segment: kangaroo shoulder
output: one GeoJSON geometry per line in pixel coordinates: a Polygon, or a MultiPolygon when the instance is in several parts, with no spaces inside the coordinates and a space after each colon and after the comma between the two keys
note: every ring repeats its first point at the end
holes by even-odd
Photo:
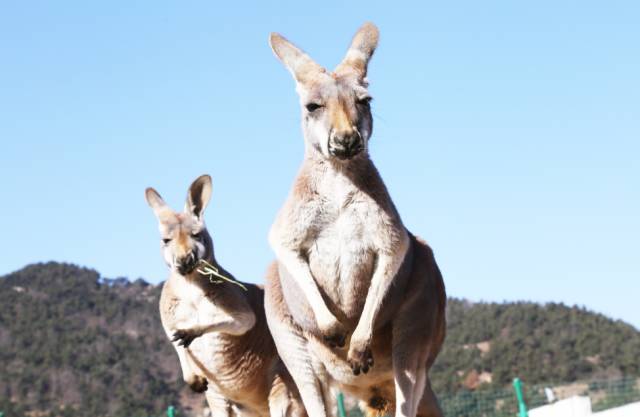
{"type": "Polygon", "coordinates": [[[170,279],[164,282],[160,296],[159,305],[160,314],[162,322],[165,324],[171,323],[176,314],[176,312],[179,302],[179,298],[175,291],[170,279]]]}

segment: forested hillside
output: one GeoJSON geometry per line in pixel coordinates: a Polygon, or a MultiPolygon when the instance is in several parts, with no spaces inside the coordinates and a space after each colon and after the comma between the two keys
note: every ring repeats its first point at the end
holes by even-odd
{"type": "Polygon", "coordinates": [[[517,376],[531,384],[542,383],[559,383],[596,378],[603,379],[622,376],[640,376],[640,332],[632,326],[577,307],[568,307],[562,304],[506,303],[474,303],[450,298],[448,305],[448,332],[445,346],[432,371],[433,387],[438,391],[454,391],[463,387],[474,389],[480,387],[503,386],[517,376]]]}
{"type": "MultiPolygon", "coordinates": [[[[48,263],[32,265],[0,279],[0,409],[7,416],[25,416],[30,410],[30,416],[112,416],[116,417],[161,416],[168,405],[175,404],[185,417],[200,412],[204,398],[198,394],[193,394],[181,383],[177,358],[161,329],[157,305],[160,288],[139,280],[132,283],[125,279],[105,280],[95,271],[66,264],[48,263]]],[[[630,326],[584,310],[555,304],[543,306],[529,303],[499,304],[473,303],[451,299],[448,308],[448,335],[446,345],[432,373],[434,388],[439,393],[505,385],[516,375],[529,383],[560,382],[624,375],[640,376],[640,332],[630,326]]]]}
{"type": "Polygon", "coordinates": [[[192,397],[180,379],[177,357],[162,331],[157,306],[160,287],[150,285],[141,280],[131,283],[127,279],[102,280],[96,271],[64,264],[48,263],[32,265],[0,279],[0,407],[6,416],[22,416],[23,411],[50,411],[50,416],[112,416],[117,417],[160,416],[167,405],[192,397]]]}

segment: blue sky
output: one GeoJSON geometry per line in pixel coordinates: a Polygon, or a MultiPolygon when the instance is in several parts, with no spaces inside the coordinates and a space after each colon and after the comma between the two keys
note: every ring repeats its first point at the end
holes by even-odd
{"type": "Polygon", "coordinates": [[[221,263],[243,280],[259,282],[272,254],[265,237],[276,212],[284,200],[302,158],[299,112],[293,81],[268,48],[268,32],[281,32],[330,69],[340,61],[356,28],[367,19],[378,24],[382,39],[369,69],[375,124],[371,152],[408,227],[432,243],[450,295],[475,300],[561,301],[581,305],[640,326],[640,163],[640,7],[636,1],[440,2],[226,2],[75,2],[5,2],[0,13],[0,230],[0,273],[7,273],[33,261],[60,260],[91,266],[106,276],[143,277],[157,283],[167,275],[160,256],[156,222],[142,195],[145,187],[154,185],[173,207],[182,207],[188,184],[203,172],[214,176],[214,193],[207,217],[221,263]]]}

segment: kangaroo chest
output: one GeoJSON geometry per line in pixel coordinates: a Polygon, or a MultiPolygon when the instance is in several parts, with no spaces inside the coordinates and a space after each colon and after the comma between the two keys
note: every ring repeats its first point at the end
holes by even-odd
{"type": "Polygon", "coordinates": [[[329,198],[321,200],[318,206],[310,239],[306,242],[308,261],[312,274],[321,289],[348,321],[357,322],[363,308],[373,272],[376,258],[376,239],[379,210],[373,201],[365,194],[353,187],[338,187],[331,188],[329,198]]]}
{"type": "MultiPolygon", "coordinates": [[[[175,288],[176,297],[179,301],[175,313],[175,320],[182,323],[190,323],[190,327],[199,327],[211,322],[213,318],[217,317],[224,313],[217,305],[209,300],[204,290],[200,285],[188,280],[182,280],[175,288]]],[[[197,359],[202,360],[209,368],[216,365],[222,358],[218,358],[214,361],[211,360],[211,352],[220,351],[224,349],[225,341],[225,337],[217,332],[211,332],[203,335],[194,340],[190,347],[191,351],[197,359]]]]}
{"type": "Polygon", "coordinates": [[[176,297],[179,301],[176,313],[176,318],[191,322],[196,326],[211,322],[211,318],[224,313],[216,304],[211,302],[202,286],[190,280],[182,279],[174,288],[176,297]]]}
{"type": "MultiPolygon", "coordinates": [[[[190,354],[209,381],[217,385],[219,390],[227,396],[241,402],[241,398],[234,398],[241,393],[247,393],[247,386],[255,386],[255,389],[262,388],[261,384],[256,384],[256,375],[262,365],[263,358],[258,358],[250,345],[251,337],[247,334],[240,336],[233,336],[218,332],[208,332],[197,338],[192,342],[189,348],[190,354]]],[[[176,316],[181,315],[196,326],[212,322],[212,318],[219,317],[223,319],[234,312],[225,311],[208,297],[203,288],[192,282],[186,280],[177,287],[176,294],[179,300],[176,316]]],[[[258,329],[253,329],[254,334],[258,329]]]]}

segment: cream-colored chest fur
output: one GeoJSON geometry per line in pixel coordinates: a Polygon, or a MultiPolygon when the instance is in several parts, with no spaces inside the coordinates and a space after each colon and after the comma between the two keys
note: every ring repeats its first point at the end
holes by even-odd
{"type": "Polygon", "coordinates": [[[373,272],[377,251],[385,247],[392,221],[389,217],[368,194],[359,189],[352,181],[340,173],[331,172],[322,177],[322,182],[317,184],[317,191],[321,198],[317,198],[310,202],[306,210],[311,221],[312,232],[303,246],[307,254],[310,270],[318,284],[343,314],[343,318],[355,325],[361,313],[373,272]]]}
{"type": "MultiPolygon", "coordinates": [[[[228,315],[215,304],[211,302],[201,287],[188,280],[183,277],[177,277],[176,282],[177,285],[173,286],[177,300],[177,306],[175,315],[177,326],[181,323],[191,323],[191,327],[201,326],[211,321],[212,316],[228,315]]],[[[189,349],[196,357],[205,363],[215,365],[215,362],[211,362],[210,353],[212,349],[216,349],[220,347],[222,340],[222,334],[215,332],[211,332],[203,335],[192,342],[189,349]]]]}
{"type": "MultiPolygon", "coordinates": [[[[212,381],[220,392],[230,398],[234,398],[238,392],[246,392],[247,378],[239,378],[237,360],[242,354],[235,347],[237,338],[220,332],[208,332],[195,339],[187,350],[187,354],[198,366],[193,369],[196,374],[212,381]]],[[[160,309],[164,328],[170,339],[176,330],[201,326],[211,322],[213,317],[220,321],[230,319],[233,312],[220,308],[207,294],[201,286],[186,278],[176,275],[172,275],[164,291],[168,293],[169,302],[167,308],[160,309]]]]}
{"type": "Polygon", "coordinates": [[[174,275],[170,278],[172,281],[171,290],[177,302],[175,317],[176,321],[184,321],[193,323],[193,325],[201,325],[205,323],[211,315],[226,314],[208,298],[201,285],[197,284],[193,281],[181,276],[174,275]]]}

